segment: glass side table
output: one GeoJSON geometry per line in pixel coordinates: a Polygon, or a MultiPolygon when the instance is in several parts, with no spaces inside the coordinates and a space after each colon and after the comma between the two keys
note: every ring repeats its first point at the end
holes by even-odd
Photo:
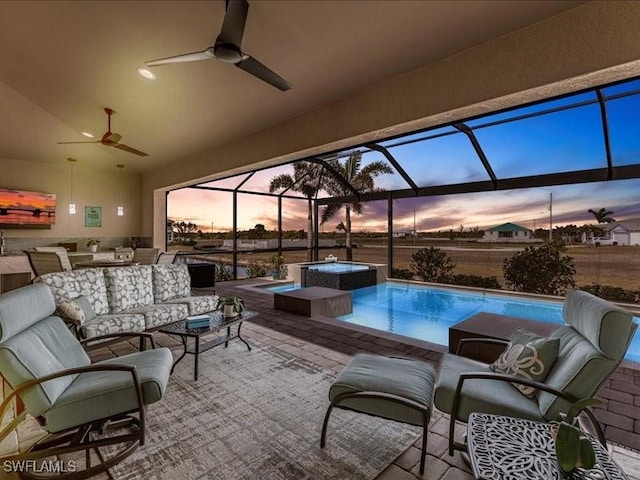
{"type": "Polygon", "coordinates": [[[469,417],[467,431],[468,451],[473,473],[476,479],[491,480],[563,480],[567,478],[571,480],[629,480],[626,475],[609,455],[607,451],[596,439],[592,440],[597,460],[595,467],[589,470],[579,469],[567,477],[563,477],[563,473],[559,468],[555,454],[555,445],[550,430],[550,424],[496,415],[473,413],[469,417]]]}
{"type": "Polygon", "coordinates": [[[217,346],[224,344],[225,348],[228,346],[229,341],[237,339],[243,342],[250,352],[251,347],[247,341],[242,337],[240,333],[242,322],[257,315],[257,312],[249,310],[244,310],[243,313],[235,317],[228,318],[223,316],[221,312],[210,312],[206,313],[210,318],[210,322],[209,326],[194,328],[187,328],[185,319],[173,324],[160,328],[159,332],[180,337],[183,347],[183,353],[173,362],[172,373],[178,363],[188,354],[194,355],[194,380],[197,381],[199,368],[199,354],[217,346]],[[201,337],[212,333],[216,333],[226,329],[225,333],[211,340],[204,342],[201,341],[201,337]],[[189,351],[188,344],[188,338],[194,338],[195,342],[194,349],[189,351]],[[232,326],[237,326],[236,334],[231,332],[232,326]]]}

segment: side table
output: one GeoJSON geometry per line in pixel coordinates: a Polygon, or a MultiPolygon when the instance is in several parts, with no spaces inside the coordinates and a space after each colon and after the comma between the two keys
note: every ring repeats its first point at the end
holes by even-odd
{"type": "MultiPolygon", "coordinates": [[[[490,414],[472,413],[469,418],[467,431],[468,451],[473,473],[476,479],[489,480],[511,479],[516,480],[564,480],[555,455],[555,444],[550,432],[550,424],[490,414]]],[[[606,449],[594,438],[592,442],[598,463],[591,470],[577,469],[568,478],[572,480],[629,480],[626,475],[609,455],[606,449]]]]}
{"type": "Polygon", "coordinates": [[[197,381],[199,369],[199,354],[217,346],[224,344],[226,349],[230,340],[238,339],[244,343],[250,352],[251,347],[247,341],[241,337],[240,333],[242,322],[257,315],[257,312],[249,310],[244,310],[243,313],[235,317],[228,318],[223,316],[222,312],[212,312],[206,313],[211,319],[208,327],[191,328],[187,328],[185,320],[160,328],[159,332],[180,337],[183,347],[183,353],[174,361],[171,374],[178,363],[188,354],[194,355],[194,380],[197,381]],[[226,333],[206,342],[201,342],[201,336],[219,332],[226,329],[226,333]],[[195,344],[193,351],[188,349],[188,338],[194,338],[195,344]],[[237,325],[237,330],[235,334],[232,334],[231,327],[237,325]]]}

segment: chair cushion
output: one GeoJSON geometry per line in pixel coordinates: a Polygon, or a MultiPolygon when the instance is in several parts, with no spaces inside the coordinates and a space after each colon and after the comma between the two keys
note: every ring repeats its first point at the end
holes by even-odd
{"type": "Polygon", "coordinates": [[[631,330],[636,328],[632,314],[609,302],[586,292],[575,290],[567,293],[563,308],[563,316],[567,324],[579,332],[595,346],[598,350],[612,359],[621,360],[624,356],[629,344],[631,330]]]}
{"type": "MultiPolygon", "coordinates": [[[[545,381],[547,385],[566,392],[579,399],[594,396],[603,382],[609,377],[618,364],[618,360],[613,360],[601,352],[589,341],[573,328],[568,326],[560,326],[549,336],[560,340],[558,358],[545,381]]],[[[557,420],[560,412],[566,412],[570,404],[552,394],[540,391],[538,395],[539,409],[548,420],[557,420]]]]}
{"type": "MultiPolygon", "coordinates": [[[[421,405],[431,413],[435,372],[429,364],[411,359],[395,358],[366,354],[357,354],[345,368],[330,387],[329,398],[332,402],[339,394],[365,391],[387,393],[415,401],[421,405]]],[[[342,401],[337,405],[361,412],[385,418],[415,425],[423,425],[423,416],[420,411],[388,400],[372,398],[355,398],[342,401]]]]}
{"type": "MultiPolygon", "coordinates": [[[[543,381],[547,376],[557,357],[559,345],[559,339],[546,338],[519,328],[514,332],[506,349],[494,363],[490,365],[490,369],[495,372],[512,375],[530,380],[543,381]]],[[[536,389],[532,387],[519,384],[513,384],[517,389],[527,397],[532,398],[536,389]]]]}
{"type": "Polygon", "coordinates": [[[83,295],[91,304],[97,315],[109,314],[109,306],[107,298],[107,290],[103,270],[104,269],[94,268],[46,274],[39,277],[34,281],[44,283],[50,287],[57,302],[70,298],[72,299],[83,295]]]}
{"type": "Polygon", "coordinates": [[[96,317],[96,313],[88,300],[85,297],[81,296],[74,299],[64,299],[58,303],[57,308],[63,318],[67,319],[73,322],[75,325],[80,326],[96,317]]]}
{"type": "MultiPolygon", "coordinates": [[[[16,388],[28,381],[61,371],[70,368],[88,365],[90,360],[83,348],[60,318],[51,316],[42,320],[0,344],[0,371],[10,385],[16,388]]],[[[34,416],[38,416],[51,406],[75,379],[76,375],[69,375],[46,382],[26,391],[21,396],[29,413],[34,416]]],[[[0,304],[4,302],[4,295],[0,299],[0,304]]]]}
{"type": "Polygon", "coordinates": [[[191,281],[187,265],[183,264],[164,264],[153,266],[153,292],[156,303],[166,302],[173,299],[188,297],[191,295],[191,281]]]}
{"type": "MultiPolygon", "coordinates": [[[[538,409],[537,401],[525,397],[509,382],[480,379],[465,380],[461,395],[458,416],[459,420],[466,422],[472,412],[495,414],[540,421],[544,420],[538,409]]],[[[487,364],[456,355],[445,354],[442,359],[436,384],[434,400],[436,408],[444,412],[451,413],[453,401],[459,378],[462,373],[478,372],[483,373],[493,373],[487,364]]]]}
{"type": "Polygon", "coordinates": [[[105,269],[105,276],[107,292],[107,296],[111,313],[118,313],[145,306],[152,305],[154,302],[152,287],[152,272],[150,266],[131,266],[127,267],[118,267],[105,269]]]}
{"type": "Polygon", "coordinates": [[[54,313],[55,309],[55,302],[51,291],[46,285],[34,284],[5,293],[0,298],[0,343],[6,341],[13,336],[26,329],[43,319],[48,317],[54,313]]]}
{"type": "Polygon", "coordinates": [[[208,295],[206,296],[192,296],[172,299],[165,302],[169,304],[178,303],[187,305],[189,311],[189,315],[196,315],[215,311],[219,296],[217,295],[208,295]]]}
{"type": "MultiPolygon", "coordinates": [[[[45,428],[50,432],[57,432],[93,421],[110,417],[117,414],[131,411],[137,408],[136,394],[131,374],[127,372],[105,371],[80,374],[58,399],[54,406],[43,415],[46,422],[45,428]]],[[[99,362],[95,365],[123,364],[135,366],[141,384],[144,404],[151,404],[161,399],[166,389],[173,361],[171,352],[166,347],[135,353],[99,362]]]]}

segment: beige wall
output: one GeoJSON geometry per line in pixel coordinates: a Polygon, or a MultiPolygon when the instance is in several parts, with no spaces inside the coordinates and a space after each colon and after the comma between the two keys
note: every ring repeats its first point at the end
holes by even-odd
{"type": "Polygon", "coordinates": [[[144,176],[143,231],[153,233],[155,242],[161,246],[165,232],[164,205],[153,204],[154,190],[190,183],[197,179],[213,178],[217,173],[233,170],[239,171],[251,164],[273,164],[374,139],[433,125],[640,74],[640,1],[594,1],[443,60],[436,62],[370,87],[319,109],[240,140],[213,149],[193,158],[183,158],[144,176]]]}
{"type": "Polygon", "coordinates": [[[73,191],[73,199],[77,207],[77,215],[68,215],[68,206],[70,202],[71,178],[70,163],[62,159],[60,163],[19,161],[0,158],[0,188],[10,188],[57,194],[56,222],[50,230],[10,229],[5,230],[5,236],[9,238],[52,238],[119,237],[142,236],[141,217],[141,193],[142,175],[126,172],[126,168],[121,172],[114,166],[112,170],[92,167],[89,160],[76,162],[74,168],[73,191]],[[84,227],[84,210],[84,206],[102,206],[102,227],[84,227]],[[116,214],[116,208],[122,199],[126,215],[120,218],[116,214]]]}

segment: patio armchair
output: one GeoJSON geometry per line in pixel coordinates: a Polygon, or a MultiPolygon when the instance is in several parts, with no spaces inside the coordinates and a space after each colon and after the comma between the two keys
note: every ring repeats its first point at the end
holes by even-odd
{"type": "Polygon", "coordinates": [[[155,262],[158,264],[173,264],[175,260],[176,256],[176,252],[162,252],[158,257],[157,261],[155,262]]]}
{"type": "MultiPolygon", "coordinates": [[[[38,462],[53,458],[74,459],[77,463],[74,469],[68,469],[55,478],[87,478],[108,469],[128,456],[145,441],[145,406],[161,399],[167,385],[172,363],[171,352],[165,348],[146,350],[92,364],[83,346],[54,313],[56,308],[51,290],[44,284],[33,284],[0,296],[0,371],[12,390],[0,406],[0,420],[4,418],[9,407],[18,396],[26,408],[0,432],[0,442],[18,426],[27,413],[36,418],[48,435],[27,450],[11,457],[4,457],[4,464],[26,465],[31,470],[19,472],[22,478],[42,478],[43,471],[38,462]],[[91,450],[96,452],[100,461],[92,465],[91,450]],[[105,458],[101,450],[105,446],[109,453],[105,458]]],[[[118,334],[111,334],[98,338],[90,338],[90,342],[112,338],[118,334]]],[[[136,335],[153,343],[151,334],[128,334],[136,335]]]]}
{"type": "MultiPolygon", "coordinates": [[[[469,415],[473,412],[501,415],[537,421],[547,422],[559,419],[559,413],[567,411],[571,403],[583,398],[595,396],[601,386],[615,370],[623,359],[637,327],[632,314],[611,303],[585,292],[577,290],[567,293],[562,314],[567,325],[558,326],[548,338],[559,340],[557,357],[543,382],[495,372],[487,364],[458,355],[446,354],[441,363],[435,389],[434,404],[440,410],[450,414],[449,437],[449,454],[453,455],[454,450],[466,450],[466,444],[454,440],[455,421],[467,422],[469,415]],[[515,385],[534,387],[538,391],[528,398],[515,385]]],[[[496,343],[501,340],[475,339],[465,339],[460,343],[458,353],[464,353],[464,347],[475,342],[496,343]]],[[[593,418],[599,439],[604,444],[604,437],[593,418]]]]}
{"type": "MultiPolygon", "coordinates": [[[[30,251],[28,250],[24,252],[27,256],[31,267],[36,277],[49,273],[60,272],[66,271],[62,263],[60,256],[55,252],[48,252],[30,251]]],[[[71,271],[71,268],[67,269],[71,271]]]]}
{"type": "Polygon", "coordinates": [[[34,251],[39,252],[52,252],[58,255],[63,271],[68,271],[73,269],[72,265],[69,258],[67,249],[61,246],[53,247],[42,246],[38,246],[33,248],[34,251]]]}
{"type": "Polygon", "coordinates": [[[137,248],[134,252],[132,261],[142,265],[151,265],[156,263],[160,250],[159,248],[137,248]]]}

